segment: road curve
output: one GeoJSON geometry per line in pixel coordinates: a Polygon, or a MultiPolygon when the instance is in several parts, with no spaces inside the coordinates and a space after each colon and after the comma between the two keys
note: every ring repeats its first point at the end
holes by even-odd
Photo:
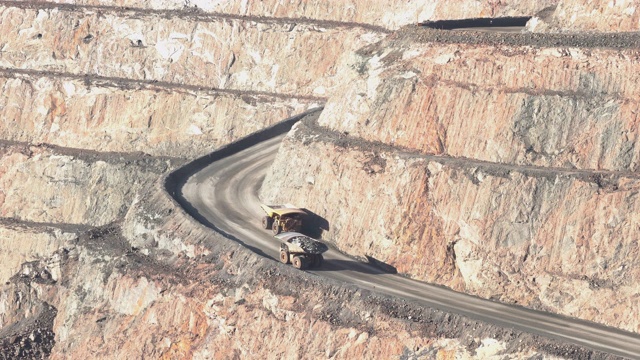
{"type": "MultiPolygon", "coordinates": [[[[356,261],[332,249],[326,254],[323,268],[308,272],[346,282],[360,287],[417,302],[425,306],[463,315],[486,322],[586,347],[624,357],[640,359],[640,334],[632,333],[581,320],[500,303],[487,300],[383,272],[368,264],[356,261]]],[[[260,228],[260,220],[263,214],[259,206],[258,192],[268,168],[273,161],[284,135],[278,135],[237,152],[233,153],[210,164],[183,181],[181,195],[188,205],[185,210],[209,225],[240,240],[251,249],[274,260],[278,258],[279,242],[266,230],[260,228]]]]}

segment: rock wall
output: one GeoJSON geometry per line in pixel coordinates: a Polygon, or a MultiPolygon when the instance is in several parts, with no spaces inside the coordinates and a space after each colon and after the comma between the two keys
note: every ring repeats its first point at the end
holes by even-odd
{"type": "MultiPolygon", "coordinates": [[[[567,50],[539,43],[526,46],[528,35],[519,38],[523,46],[458,43],[440,33],[405,29],[374,45],[360,50],[354,58],[348,84],[340,95],[331,98],[318,120],[291,132],[263,184],[262,197],[265,202],[289,202],[309,209],[329,222],[329,231],[322,236],[349,254],[382,261],[406,275],[484,297],[586,319],[636,332],[640,330],[637,299],[640,287],[634,279],[639,275],[638,238],[633,230],[638,227],[637,122],[634,74],[629,82],[622,78],[638,71],[637,49],[608,50],[591,47],[567,50]]],[[[604,40],[594,36],[590,41],[598,44],[604,40]]]]}
{"type": "MultiPolygon", "coordinates": [[[[52,308],[33,307],[34,324],[53,312],[58,315],[48,329],[23,326],[31,332],[55,334],[55,346],[50,351],[50,359],[90,357],[95,358],[226,358],[230,357],[257,358],[358,358],[411,356],[416,357],[442,357],[503,356],[526,357],[541,354],[575,354],[590,355],[589,351],[539,341],[528,335],[490,327],[463,318],[453,317],[345,287],[320,283],[314,277],[295,273],[292,269],[252,254],[236,245],[212,254],[201,263],[183,260],[170,264],[160,262],[131,250],[113,228],[105,228],[82,237],[76,247],[69,249],[61,262],[61,277],[53,284],[22,279],[0,288],[0,308],[5,308],[2,317],[10,321],[13,314],[24,317],[20,309],[10,306],[17,302],[9,294],[17,294],[30,303],[51,304],[52,308]],[[461,325],[476,328],[472,337],[460,341],[454,337],[461,325]],[[410,315],[414,321],[405,320],[410,315]]],[[[20,339],[23,332],[13,329],[13,339],[20,339]]],[[[191,228],[192,239],[199,231],[191,228]]],[[[190,227],[183,223],[182,230],[190,227]]]]}
{"type": "Polygon", "coordinates": [[[26,262],[30,262],[38,260],[44,257],[49,257],[52,253],[69,244],[77,237],[77,233],[84,230],[84,227],[47,224],[39,224],[27,223],[10,219],[0,219],[0,226],[0,263],[3,265],[0,269],[0,283],[4,283],[17,274],[26,275],[23,270],[22,264],[26,262]]]}
{"type": "Polygon", "coordinates": [[[123,236],[118,226],[107,226],[86,232],[73,245],[32,266],[37,274],[45,270],[58,274],[47,282],[29,277],[14,278],[10,284],[0,287],[0,326],[20,319],[33,318],[33,323],[48,325],[37,328],[24,324],[12,330],[13,339],[22,339],[24,332],[55,333],[55,347],[50,349],[50,359],[75,357],[117,358],[215,358],[219,357],[268,358],[336,358],[459,357],[466,358],[500,356],[522,357],[541,356],[574,357],[605,356],[590,351],[556,343],[509,329],[503,329],[329,281],[262,257],[206,228],[185,214],[159,185],[148,189],[128,214],[123,229],[138,228],[138,232],[123,236]],[[193,249],[191,258],[165,251],[176,244],[193,249]],[[142,228],[149,238],[164,239],[154,244],[143,244],[142,228]],[[52,313],[56,313],[55,322],[40,321],[52,313]],[[16,307],[15,295],[27,302],[16,307]],[[29,305],[32,309],[29,317],[23,312],[29,305]],[[131,248],[131,242],[141,247],[131,248]]]}
{"type": "Polygon", "coordinates": [[[298,24],[292,21],[268,22],[258,19],[231,19],[219,16],[201,19],[162,16],[146,12],[131,12],[124,9],[99,12],[64,9],[25,9],[13,7],[1,7],[0,14],[2,33],[8,35],[3,42],[3,49],[0,66],[7,68],[54,71],[83,75],[93,75],[194,85],[210,88],[286,93],[292,98],[308,95],[322,96],[330,92],[336,81],[336,62],[341,54],[381,38],[384,33],[355,26],[343,27],[332,24],[298,24]]]}
{"type": "Polygon", "coordinates": [[[533,31],[550,32],[560,31],[565,32],[593,31],[604,32],[630,32],[640,30],[640,14],[638,9],[640,6],[640,1],[636,0],[621,0],[604,2],[581,0],[559,0],[557,6],[554,11],[542,17],[538,17],[533,19],[532,23],[528,25],[533,31]]]}
{"type": "Polygon", "coordinates": [[[307,208],[328,220],[329,228],[322,236],[342,250],[363,259],[372,258],[395,267],[398,272],[479,296],[586,319],[634,331],[640,330],[638,316],[640,287],[633,279],[640,275],[638,239],[634,229],[640,226],[638,192],[640,181],[637,177],[609,177],[570,171],[560,172],[534,167],[509,167],[483,162],[402,152],[391,148],[347,138],[321,129],[298,125],[284,144],[263,185],[262,196],[268,202],[292,201],[298,206],[307,208]],[[286,188],[281,187],[282,179],[288,179],[286,188]]]}
{"type": "Polygon", "coordinates": [[[495,46],[491,44],[444,44],[421,42],[421,38],[434,40],[430,33],[406,29],[376,44],[357,51],[350,68],[345,69],[346,82],[341,94],[328,102],[319,121],[321,125],[371,141],[377,141],[428,154],[442,154],[512,164],[585,169],[603,169],[621,171],[637,171],[640,154],[636,90],[640,71],[640,55],[638,48],[620,49],[511,46],[495,46]]]}
{"type": "MultiPolygon", "coordinates": [[[[612,133],[575,150],[586,159],[555,154],[568,140],[560,135],[550,150],[541,140],[547,125],[521,129],[528,137],[490,146],[472,145],[486,159],[496,159],[495,148],[519,165],[571,164],[576,167],[635,170],[635,148],[619,162],[597,153],[597,146],[624,147],[614,132],[634,127],[618,119],[633,114],[633,80],[588,78],[592,66],[599,75],[611,66],[635,74],[636,53],[620,52],[629,62],[615,61],[609,53],[595,55],[606,62],[575,63],[594,54],[556,48],[549,53],[522,47],[520,56],[508,48],[451,46],[435,56],[424,44],[415,54],[405,47],[390,55],[374,46],[360,52],[352,75],[344,76],[350,50],[376,42],[401,25],[440,19],[531,14],[558,2],[435,2],[429,3],[341,1],[182,2],[129,0],[125,1],[69,1],[69,5],[41,2],[0,2],[0,112],[0,138],[7,141],[0,148],[0,246],[11,246],[12,252],[3,251],[1,281],[16,273],[0,290],[0,359],[17,357],[88,358],[334,357],[339,358],[562,356],[574,358],[605,356],[321,280],[264,259],[196,224],[180,210],[154,181],[182,160],[170,157],[196,157],[335,96],[361,100],[338,86],[346,79],[368,95],[431,80],[411,72],[446,70],[438,96],[460,97],[472,106],[481,104],[457,86],[491,99],[491,85],[481,85],[494,56],[519,72],[535,72],[535,65],[520,65],[532,56],[545,68],[576,67],[574,75],[561,75],[583,84],[576,90],[529,92],[510,75],[491,77],[506,99],[484,112],[494,112],[512,101],[529,101],[521,108],[541,117],[556,116],[551,105],[570,110],[583,107],[581,91],[602,91],[596,80],[611,86],[600,97],[612,103],[610,109],[595,101],[596,114],[584,112],[591,134],[612,133]],[[416,67],[379,75],[380,61],[416,67]],[[491,54],[480,61],[464,63],[454,53],[476,56],[491,54]],[[454,65],[468,70],[475,78],[457,74],[454,65]],[[595,121],[595,117],[610,119],[614,127],[595,121]],[[357,77],[366,75],[372,79],[365,87],[357,77]],[[85,232],[82,225],[103,227],[85,232]],[[277,345],[286,338],[286,350],[277,345]]],[[[405,135],[407,153],[368,142],[366,131],[357,134],[346,124],[331,124],[328,117],[321,121],[337,130],[301,132],[286,143],[281,156],[306,157],[295,173],[273,173],[267,183],[279,176],[292,176],[298,202],[314,210],[322,199],[331,228],[327,235],[340,247],[356,255],[369,255],[397,267],[399,271],[486,296],[575,315],[634,330],[637,267],[632,257],[638,252],[629,226],[635,226],[635,179],[623,176],[543,175],[515,168],[508,170],[426,157],[420,141],[405,135]],[[356,209],[366,200],[378,201],[378,209],[356,209]],[[485,207],[471,201],[451,202],[451,199],[491,199],[485,207]],[[624,242],[611,242],[611,234],[628,236],[624,242]],[[591,207],[596,208],[588,217],[575,210],[591,207]],[[330,180],[346,181],[335,189],[328,188],[330,180]],[[562,216],[573,228],[560,227],[562,216]],[[535,221],[549,223],[534,229],[535,221]],[[362,229],[374,223],[373,233],[362,229]],[[324,155],[316,164],[307,160],[324,155]],[[559,249],[575,251],[569,257],[559,249]]],[[[450,155],[465,149],[450,142],[437,155],[450,155]]],[[[402,101],[429,95],[420,91],[399,96],[402,101]]],[[[424,130],[387,125],[398,134],[424,130]]],[[[536,86],[552,85],[542,72],[536,86]]],[[[452,131],[465,123],[441,123],[452,131]]],[[[388,113],[393,109],[375,105],[371,109],[388,113]]],[[[448,118],[450,112],[426,112],[448,118]]]]}
{"type": "Polygon", "coordinates": [[[0,136],[6,140],[56,144],[60,146],[88,148],[100,151],[141,151],[155,155],[196,157],[269,125],[278,120],[317,106],[332,92],[340,78],[336,73],[343,53],[380,39],[386,32],[382,29],[349,24],[233,17],[216,14],[199,17],[192,12],[159,13],[113,8],[99,10],[70,7],[55,8],[48,3],[33,5],[18,2],[0,7],[0,32],[8,35],[3,39],[0,63],[0,86],[3,90],[0,99],[6,118],[0,126],[0,136]]]}
{"type": "Polygon", "coordinates": [[[256,1],[241,1],[233,0],[219,1],[193,0],[188,2],[172,0],[122,0],[115,2],[111,0],[57,0],[53,3],[84,5],[84,6],[115,6],[176,11],[190,11],[196,14],[213,13],[249,17],[291,18],[299,22],[332,21],[347,23],[367,24],[389,29],[396,29],[402,26],[430,20],[459,19],[482,17],[526,16],[534,14],[544,9],[557,4],[559,0],[527,1],[491,1],[461,0],[454,3],[449,1],[409,2],[398,0],[382,2],[370,0],[351,0],[347,1],[333,0],[294,1],[278,0],[256,1]]]}
{"type": "Polygon", "coordinates": [[[139,190],[154,183],[159,176],[179,162],[175,160],[117,153],[107,154],[84,153],[77,150],[4,143],[0,148],[0,217],[11,218],[32,222],[81,224],[97,226],[107,224],[122,218],[139,190]]]}
{"type": "Polygon", "coordinates": [[[45,143],[106,152],[142,152],[156,156],[197,157],[286,117],[291,113],[302,112],[317,100],[282,99],[256,94],[223,94],[173,86],[161,87],[151,84],[120,83],[107,80],[87,80],[80,76],[61,77],[54,73],[14,73],[0,79],[0,107],[4,108],[4,120],[0,125],[0,135],[5,139],[30,143],[45,143]]]}

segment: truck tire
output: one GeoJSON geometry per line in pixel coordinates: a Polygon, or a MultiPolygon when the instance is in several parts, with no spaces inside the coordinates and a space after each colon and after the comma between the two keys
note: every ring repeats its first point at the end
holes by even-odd
{"type": "Polygon", "coordinates": [[[289,264],[290,261],[289,260],[290,257],[288,252],[284,251],[280,251],[280,261],[285,264],[289,264]]]}
{"type": "Polygon", "coordinates": [[[274,220],[272,226],[272,231],[274,235],[278,235],[281,231],[281,227],[279,222],[278,220],[274,220]]]}
{"type": "Polygon", "coordinates": [[[313,261],[313,267],[319,267],[322,265],[323,259],[323,255],[319,254],[315,255],[314,254],[313,261]]]}
{"type": "Polygon", "coordinates": [[[292,263],[295,268],[302,270],[306,269],[306,260],[304,257],[298,256],[294,256],[292,263]]]}
{"type": "Polygon", "coordinates": [[[262,219],[262,225],[264,229],[268,229],[267,230],[272,228],[273,218],[269,216],[264,216],[262,219]]]}

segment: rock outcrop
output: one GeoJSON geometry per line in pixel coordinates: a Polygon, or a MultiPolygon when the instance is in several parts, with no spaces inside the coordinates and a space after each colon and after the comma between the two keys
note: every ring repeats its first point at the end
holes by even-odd
{"type": "MultiPolygon", "coordinates": [[[[260,17],[266,20],[291,20],[297,23],[317,23],[325,21],[345,25],[366,25],[393,30],[409,24],[432,20],[501,17],[510,16],[530,16],[550,7],[554,7],[561,0],[523,1],[490,1],[482,2],[474,0],[445,1],[411,2],[396,0],[381,2],[373,0],[350,0],[346,1],[336,0],[290,1],[277,0],[247,1],[228,0],[224,1],[191,0],[187,1],[167,0],[119,0],[117,4],[120,8],[158,10],[162,13],[172,17],[176,11],[190,12],[191,17],[205,17],[209,14],[220,15],[230,18],[241,17],[260,17]]],[[[114,0],[56,0],[52,2],[36,0],[31,2],[45,6],[57,3],[100,8],[107,10],[114,7],[114,0]]]]}
{"type": "Polygon", "coordinates": [[[49,70],[73,74],[111,77],[134,80],[150,80],[219,89],[238,89],[244,91],[275,92],[293,98],[304,96],[325,96],[336,83],[337,60],[341,54],[379,39],[385,34],[382,29],[369,29],[354,25],[346,27],[332,23],[304,24],[290,20],[266,21],[258,17],[237,19],[220,16],[193,18],[190,13],[160,14],[142,11],[136,12],[124,9],[97,11],[61,8],[39,9],[0,7],[1,33],[10,35],[4,40],[0,66],[14,69],[49,70]]]}
{"type": "Polygon", "coordinates": [[[609,36],[585,38],[554,37],[579,48],[559,48],[532,35],[492,35],[490,44],[454,42],[460,35],[407,28],[372,46],[357,51],[343,93],[330,99],[316,124],[300,125],[291,133],[264,184],[262,194],[265,202],[290,202],[309,209],[327,220],[330,230],[323,236],[349,254],[384,262],[407,275],[485,297],[587,319],[633,331],[640,331],[637,277],[640,273],[638,257],[638,174],[636,81],[633,75],[639,65],[636,48],[608,50],[598,48],[609,36]],[[514,45],[497,45],[502,38],[514,45]]]}
{"type": "Polygon", "coordinates": [[[4,107],[5,120],[0,125],[0,135],[9,140],[38,144],[43,143],[106,152],[143,152],[150,155],[192,158],[205,154],[220,146],[236,140],[290,115],[302,111],[315,104],[318,100],[294,99],[285,99],[253,93],[236,94],[202,90],[168,84],[160,86],[156,83],[90,78],[46,72],[5,73],[6,78],[0,78],[0,106],[4,107]]]}
{"type": "Polygon", "coordinates": [[[543,12],[538,16],[534,17],[528,26],[530,30],[540,32],[594,32],[634,32],[640,30],[640,0],[621,0],[603,2],[583,0],[559,0],[556,7],[543,12]]]}
{"type": "Polygon", "coordinates": [[[347,79],[340,95],[328,102],[319,121],[320,125],[370,141],[383,143],[428,154],[438,154],[519,165],[626,171],[635,171],[640,156],[636,90],[640,65],[637,46],[625,49],[587,48],[589,42],[576,40],[569,36],[557,38],[563,47],[550,46],[523,35],[505,35],[506,40],[520,40],[513,46],[497,46],[493,44],[438,44],[438,34],[428,31],[414,31],[408,28],[374,45],[358,50],[352,61],[352,66],[343,71],[347,79]]]}
{"type": "MultiPolygon", "coordinates": [[[[251,358],[338,358],[455,357],[470,358],[474,357],[509,356],[517,358],[549,354],[584,357],[604,355],[560,344],[509,329],[502,329],[462,317],[441,312],[325,280],[262,257],[201,225],[185,214],[160,187],[148,190],[128,216],[123,228],[144,227],[150,237],[167,240],[141,248],[131,248],[130,243],[136,238],[125,238],[116,224],[92,230],[80,236],[75,244],[56,255],[56,261],[43,261],[33,266],[41,272],[51,267],[59,269],[59,275],[48,283],[27,277],[16,278],[0,292],[0,308],[5,308],[0,326],[25,317],[11,294],[27,299],[29,304],[48,304],[48,311],[32,312],[41,324],[50,324],[39,329],[39,333],[55,333],[56,345],[50,351],[50,359],[74,357],[111,358],[115,357],[190,358],[244,357],[251,358]],[[193,249],[192,258],[165,251],[176,244],[193,249]],[[53,325],[43,320],[53,312],[57,313],[53,325]],[[172,234],[172,240],[161,234],[172,234]]],[[[14,330],[14,338],[19,338],[21,332],[14,330]]]]}
{"type": "Polygon", "coordinates": [[[263,197],[304,205],[330,221],[325,237],[350,254],[395,267],[401,273],[485,297],[580,317],[638,332],[638,245],[633,233],[637,225],[636,77],[638,40],[632,35],[593,38],[576,34],[572,41],[542,33],[551,28],[602,29],[617,24],[632,30],[634,17],[603,10],[606,25],[590,24],[582,9],[596,6],[579,0],[418,2],[334,1],[71,0],[62,2],[0,1],[0,255],[0,359],[20,358],[523,358],[530,357],[609,358],[602,354],[439,311],[303,273],[262,257],[198,223],[186,214],[166,191],[177,191],[165,175],[180,164],[330,100],[321,118],[300,124],[284,142],[276,164],[263,187],[263,197]],[[413,31],[416,22],[445,19],[536,15],[540,33],[506,36],[464,32],[413,31]],[[286,189],[275,184],[287,176],[286,189]]]}
{"type": "MultiPolygon", "coordinates": [[[[22,276],[31,276],[31,266],[22,267],[24,263],[30,263],[49,256],[60,249],[69,246],[76,239],[78,234],[87,230],[87,227],[67,224],[44,224],[32,223],[11,219],[1,219],[0,224],[0,262],[2,266],[0,270],[0,284],[3,284],[15,275],[22,276]]],[[[42,277],[52,277],[48,273],[38,275],[42,277]]]]}
{"type": "Polygon", "coordinates": [[[290,20],[273,21],[215,16],[192,18],[190,13],[179,12],[174,16],[118,9],[100,11],[66,8],[31,9],[25,2],[25,7],[0,7],[0,32],[12,35],[4,40],[0,60],[3,94],[0,103],[6,110],[7,117],[0,128],[3,139],[87,148],[102,151],[142,151],[156,155],[185,156],[195,157],[323,102],[339,80],[335,72],[341,54],[381,38],[385,32],[355,25],[325,24],[298,24],[290,20]]]}
{"type": "Polygon", "coordinates": [[[26,221],[43,223],[78,224],[98,226],[110,223],[122,218],[139,190],[149,186],[155,182],[157,178],[177,164],[182,162],[178,159],[145,157],[139,154],[115,153],[94,153],[89,151],[23,144],[4,143],[0,147],[0,216],[26,221]]]}

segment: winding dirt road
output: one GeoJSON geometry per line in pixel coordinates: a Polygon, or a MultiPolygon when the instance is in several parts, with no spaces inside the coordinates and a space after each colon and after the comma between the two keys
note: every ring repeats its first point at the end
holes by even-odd
{"type": "MultiPolygon", "coordinates": [[[[386,273],[368,264],[356,261],[332,249],[325,256],[323,267],[309,272],[355,285],[360,287],[417,302],[425,306],[463,315],[493,324],[579,345],[620,356],[640,359],[640,335],[580,320],[504,304],[483,299],[386,273]]],[[[276,154],[284,135],[278,135],[212,163],[187,179],[182,188],[182,195],[192,208],[187,210],[197,218],[204,219],[220,231],[237,239],[253,250],[274,260],[278,258],[279,242],[268,231],[259,227],[262,214],[258,193],[265,175],[276,154]]]]}

